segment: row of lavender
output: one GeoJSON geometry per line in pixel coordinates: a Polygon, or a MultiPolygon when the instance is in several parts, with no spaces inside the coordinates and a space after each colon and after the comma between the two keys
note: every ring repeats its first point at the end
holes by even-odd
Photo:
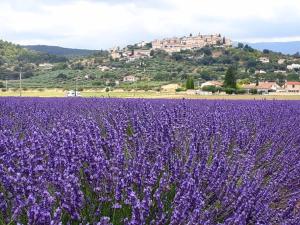
{"type": "Polygon", "coordinates": [[[300,224],[300,101],[233,101],[98,99],[42,99],[2,98],[0,102],[0,224],[170,224],[300,224]]]}

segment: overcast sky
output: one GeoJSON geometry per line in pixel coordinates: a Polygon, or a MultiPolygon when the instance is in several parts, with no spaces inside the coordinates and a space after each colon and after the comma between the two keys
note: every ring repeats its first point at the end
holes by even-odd
{"type": "Polygon", "coordinates": [[[131,0],[10,0],[0,0],[0,39],[2,39],[21,44],[42,44],[91,49],[102,49],[134,43],[144,40],[149,41],[157,38],[179,36],[201,33],[203,34],[220,33],[236,41],[248,41],[252,42],[263,41],[289,41],[300,40],[300,0],[131,0]]]}

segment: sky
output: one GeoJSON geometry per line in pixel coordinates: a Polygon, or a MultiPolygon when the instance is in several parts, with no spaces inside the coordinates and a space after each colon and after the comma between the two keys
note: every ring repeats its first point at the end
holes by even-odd
{"type": "Polygon", "coordinates": [[[0,0],[0,38],[12,42],[25,45],[32,44],[42,44],[76,48],[95,49],[106,49],[117,46],[123,46],[144,40],[149,41],[166,37],[182,36],[201,33],[206,34],[219,33],[235,41],[256,42],[285,41],[300,41],[300,0],[130,0],[0,0]]]}

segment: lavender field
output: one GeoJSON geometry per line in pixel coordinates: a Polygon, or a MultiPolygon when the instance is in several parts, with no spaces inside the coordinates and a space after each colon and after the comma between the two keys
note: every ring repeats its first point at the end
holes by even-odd
{"type": "Polygon", "coordinates": [[[193,224],[210,225],[221,224],[262,225],[277,224],[292,225],[300,224],[300,101],[229,101],[187,100],[144,100],[122,99],[70,99],[0,98],[0,224],[174,224],[193,224]]]}

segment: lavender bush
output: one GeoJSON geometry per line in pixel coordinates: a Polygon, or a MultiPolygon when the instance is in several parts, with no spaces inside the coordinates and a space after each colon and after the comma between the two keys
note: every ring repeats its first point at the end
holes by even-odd
{"type": "Polygon", "coordinates": [[[300,224],[300,101],[232,101],[176,100],[76,99],[43,99],[1,98],[0,103],[0,224],[189,224],[282,224],[287,225],[300,224]]]}

